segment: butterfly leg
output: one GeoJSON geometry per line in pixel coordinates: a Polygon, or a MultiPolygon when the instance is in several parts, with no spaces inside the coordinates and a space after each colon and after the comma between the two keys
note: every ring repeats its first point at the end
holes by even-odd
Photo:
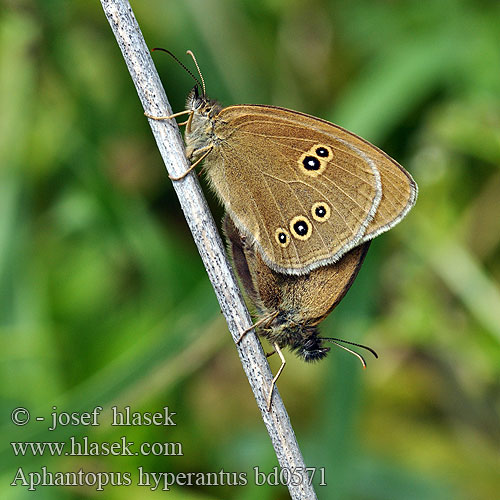
{"type": "Polygon", "coordinates": [[[267,322],[271,321],[277,316],[278,312],[276,312],[262,318],[248,328],[243,331],[238,339],[236,343],[239,344],[245,336],[248,333],[252,330],[258,327],[267,322]]]}
{"type": "Polygon", "coordinates": [[[164,120],[172,119],[189,113],[192,114],[192,110],[185,110],[180,112],[165,116],[159,116],[157,117],[149,114],[145,112],[144,115],[149,118],[155,120],[159,121],[164,120]]]}
{"type": "Polygon", "coordinates": [[[280,358],[282,363],[277,373],[274,377],[271,383],[271,385],[268,396],[267,405],[267,411],[270,411],[271,407],[272,397],[273,391],[276,384],[276,382],[281,374],[286,364],[286,361],[280,348],[277,343],[274,343],[274,347],[280,358]]]}
{"type": "Polygon", "coordinates": [[[192,170],[196,168],[199,164],[211,151],[213,147],[211,144],[200,149],[199,151],[204,151],[203,155],[197,160],[181,175],[177,177],[169,175],[169,178],[174,181],[178,181],[181,180],[189,174],[192,170]]]}
{"type": "Polygon", "coordinates": [[[189,134],[191,132],[191,128],[192,120],[194,113],[192,113],[194,112],[190,113],[188,120],[178,123],[178,126],[183,126],[187,125],[187,127],[186,129],[189,134]]]}

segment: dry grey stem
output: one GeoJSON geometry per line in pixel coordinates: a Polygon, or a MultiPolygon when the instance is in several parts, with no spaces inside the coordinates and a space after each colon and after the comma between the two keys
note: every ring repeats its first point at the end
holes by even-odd
{"type": "MultiPolygon", "coordinates": [[[[183,211],[213,286],[233,339],[237,342],[242,331],[251,326],[251,320],[225,254],[224,247],[218,233],[195,174],[191,174],[173,184],[183,211]]],[[[266,399],[272,379],[272,375],[264,353],[253,331],[247,335],[236,347],[271,439],[281,468],[290,471],[303,471],[303,480],[298,485],[288,484],[291,499],[312,500],[317,498],[305,472],[305,465],[285,408],[277,390],[274,391],[272,408],[269,413],[266,408],[266,399]]],[[[128,1],[122,0],[101,0],[104,11],[121,50],[145,112],[154,116],[170,115],[172,111],[137,22],[128,1]]],[[[183,143],[175,120],[160,121],[148,120],[169,175],[178,177],[190,167],[185,155],[183,143]]],[[[146,119],[138,110],[137,119],[146,119]]]]}

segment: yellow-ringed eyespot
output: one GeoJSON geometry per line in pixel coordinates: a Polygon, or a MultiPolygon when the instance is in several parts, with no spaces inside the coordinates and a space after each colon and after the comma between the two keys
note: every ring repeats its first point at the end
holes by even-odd
{"type": "Polygon", "coordinates": [[[295,216],[290,222],[290,230],[292,235],[298,239],[305,240],[309,239],[312,233],[312,225],[306,217],[302,216],[295,216]]]}
{"type": "Polygon", "coordinates": [[[312,205],[311,212],[312,216],[315,220],[319,222],[323,222],[329,219],[331,214],[331,210],[329,206],[326,202],[317,202],[312,205]]]}
{"type": "Polygon", "coordinates": [[[285,248],[289,245],[290,241],[290,236],[287,230],[286,230],[282,228],[278,228],[275,232],[275,237],[276,241],[281,247],[285,248]]]}

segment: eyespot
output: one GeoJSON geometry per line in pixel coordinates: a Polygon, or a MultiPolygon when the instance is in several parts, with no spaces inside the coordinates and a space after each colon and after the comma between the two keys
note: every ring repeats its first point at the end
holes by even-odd
{"type": "Polygon", "coordinates": [[[292,235],[297,238],[301,240],[305,240],[309,239],[312,233],[312,227],[309,221],[306,217],[302,216],[295,216],[290,222],[290,230],[292,235]]]}
{"type": "Polygon", "coordinates": [[[299,159],[298,164],[301,174],[305,174],[312,177],[315,177],[321,174],[321,173],[325,168],[328,163],[324,160],[309,152],[303,154],[299,159]]]}
{"type": "Polygon", "coordinates": [[[332,148],[323,144],[315,144],[306,152],[301,155],[298,162],[301,173],[312,177],[316,177],[322,173],[327,166],[329,161],[333,156],[332,148]]]}
{"type": "Polygon", "coordinates": [[[308,154],[314,155],[322,159],[328,159],[332,158],[333,154],[331,147],[323,144],[316,144],[310,149],[308,154]]]}
{"type": "Polygon", "coordinates": [[[327,148],[323,146],[319,146],[318,148],[317,146],[315,151],[317,156],[318,156],[322,158],[326,158],[330,156],[330,153],[328,149],[327,148]]]}
{"type": "Polygon", "coordinates": [[[329,219],[331,214],[331,210],[329,206],[326,202],[318,202],[313,204],[311,211],[312,216],[315,220],[319,222],[323,222],[329,219]]]}
{"type": "Polygon", "coordinates": [[[320,169],[321,163],[319,159],[317,157],[313,156],[306,156],[302,161],[302,163],[305,169],[311,171],[316,171],[320,169]]]}
{"type": "Polygon", "coordinates": [[[284,248],[285,248],[289,245],[290,241],[290,236],[287,230],[286,230],[282,228],[277,228],[275,234],[275,239],[278,244],[279,245],[284,248]]]}

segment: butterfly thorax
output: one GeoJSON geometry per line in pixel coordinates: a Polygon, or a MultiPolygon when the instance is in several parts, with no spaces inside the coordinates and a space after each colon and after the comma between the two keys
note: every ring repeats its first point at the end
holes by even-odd
{"type": "Polygon", "coordinates": [[[209,99],[205,96],[198,93],[197,87],[194,87],[188,96],[186,103],[186,109],[192,112],[191,123],[186,129],[185,133],[186,151],[187,156],[191,161],[196,160],[198,156],[197,152],[215,142],[214,128],[216,115],[222,110],[222,107],[217,101],[209,99]]]}

